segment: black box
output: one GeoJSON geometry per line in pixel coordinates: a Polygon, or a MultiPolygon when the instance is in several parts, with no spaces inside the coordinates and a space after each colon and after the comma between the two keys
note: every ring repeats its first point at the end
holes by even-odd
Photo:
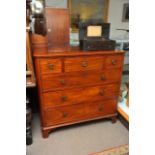
{"type": "Polygon", "coordinates": [[[80,40],[80,49],[85,50],[93,51],[93,50],[97,51],[95,50],[114,50],[115,48],[116,42],[114,40],[110,40],[102,38],[85,38],[84,40],[80,40]]]}
{"type": "Polygon", "coordinates": [[[114,40],[110,40],[109,38],[110,24],[111,23],[106,23],[99,21],[88,21],[82,22],[83,21],[79,22],[79,35],[80,49],[83,50],[93,51],[94,50],[114,50],[116,44],[114,40]],[[100,30],[98,35],[96,36],[88,36],[88,28],[91,27],[99,27],[100,30]]]}

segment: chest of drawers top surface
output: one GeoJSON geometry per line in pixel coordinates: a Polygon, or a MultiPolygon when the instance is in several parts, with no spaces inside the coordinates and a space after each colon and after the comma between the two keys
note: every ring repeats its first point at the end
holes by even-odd
{"type": "Polygon", "coordinates": [[[125,52],[121,50],[117,50],[107,51],[106,50],[102,51],[88,51],[80,50],[79,47],[68,47],[64,48],[50,48],[49,47],[48,52],[40,51],[38,52],[36,49],[33,53],[33,55],[35,58],[39,58],[54,57],[58,57],[63,56],[65,57],[68,56],[66,57],[71,56],[84,56],[91,55],[89,56],[94,55],[104,55],[119,54],[124,54],[125,52]]]}

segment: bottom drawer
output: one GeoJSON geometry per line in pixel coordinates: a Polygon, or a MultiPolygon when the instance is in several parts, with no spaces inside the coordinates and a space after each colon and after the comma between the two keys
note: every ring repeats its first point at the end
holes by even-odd
{"type": "Polygon", "coordinates": [[[65,106],[52,108],[47,108],[49,109],[44,110],[44,118],[45,126],[47,126],[59,124],[70,122],[78,121],[82,120],[89,119],[102,116],[111,115],[116,113],[117,105],[117,104],[116,100],[107,100],[103,101],[99,101],[90,103],[84,103],[72,105],[65,106]]]}

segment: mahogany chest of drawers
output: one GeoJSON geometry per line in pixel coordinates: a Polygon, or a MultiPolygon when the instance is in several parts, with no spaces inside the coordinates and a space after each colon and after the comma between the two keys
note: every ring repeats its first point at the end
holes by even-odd
{"type": "Polygon", "coordinates": [[[39,91],[40,105],[41,117],[42,129],[43,137],[46,138],[51,130],[61,126],[64,126],[81,122],[109,117],[115,122],[116,117],[117,99],[118,99],[124,56],[124,52],[120,51],[103,51],[85,52],[81,51],[77,48],[70,48],[70,49],[48,52],[34,52],[36,74],[38,85],[39,91]]]}

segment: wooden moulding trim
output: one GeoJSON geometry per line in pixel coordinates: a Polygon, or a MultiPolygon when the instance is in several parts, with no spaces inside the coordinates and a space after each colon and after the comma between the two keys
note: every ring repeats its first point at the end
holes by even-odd
{"type": "Polygon", "coordinates": [[[64,126],[69,125],[73,125],[74,124],[86,122],[90,121],[97,120],[105,118],[110,118],[114,116],[117,116],[117,113],[113,114],[110,114],[105,116],[101,116],[93,118],[85,119],[78,121],[68,122],[56,125],[52,125],[48,127],[42,127],[42,130],[46,130],[55,128],[64,126]]]}

